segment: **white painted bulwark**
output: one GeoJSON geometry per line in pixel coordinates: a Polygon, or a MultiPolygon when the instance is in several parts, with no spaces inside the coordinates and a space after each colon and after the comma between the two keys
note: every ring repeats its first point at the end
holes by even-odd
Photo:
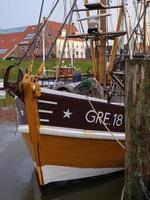
{"type": "MultiPolygon", "coordinates": [[[[99,131],[79,129],[67,128],[62,127],[48,126],[40,126],[40,134],[43,135],[48,135],[64,137],[80,138],[85,139],[94,139],[111,140],[115,140],[113,136],[119,140],[124,141],[125,139],[125,133],[116,133],[114,132],[110,133],[107,131],[99,131]]],[[[22,133],[29,133],[29,130],[28,125],[19,125],[18,127],[18,131],[22,133]]],[[[50,120],[47,119],[43,119],[39,120],[41,121],[45,120],[46,122],[50,120]]]]}
{"type": "MultiPolygon", "coordinates": [[[[51,94],[62,96],[73,98],[86,100],[91,101],[100,102],[107,103],[107,100],[97,98],[83,95],[81,95],[73,93],[69,93],[64,91],[60,91],[46,88],[41,88],[41,91],[42,93],[51,94]]],[[[114,103],[114,102],[110,104],[124,106],[124,104],[122,103],[115,103],[117,102],[114,103]]],[[[45,103],[44,100],[38,100],[38,102],[45,103]]],[[[47,105],[48,103],[51,104],[52,104],[51,101],[46,101],[47,105]]],[[[57,104],[57,102],[54,103],[57,104]]]]}
{"type": "Polygon", "coordinates": [[[82,168],[70,167],[60,166],[48,165],[44,165],[46,166],[42,166],[42,171],[44,182],[44,184],[47,184],[52,182],[61,181],[71,180],[85,178],[96,176],[103,175],[119,171],[123,170],[124,168],[89,168],[82,168]]]}

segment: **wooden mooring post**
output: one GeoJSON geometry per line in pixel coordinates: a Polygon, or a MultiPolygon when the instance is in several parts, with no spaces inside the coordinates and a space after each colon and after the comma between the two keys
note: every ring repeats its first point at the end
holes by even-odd
{"type": "Polygon", "coordinates": [[[126,147],[125,170],[125,185],[124,200],[150,200],[150,60],[140,59],[134,59],[127,62],[126,79],[126,147]]]}

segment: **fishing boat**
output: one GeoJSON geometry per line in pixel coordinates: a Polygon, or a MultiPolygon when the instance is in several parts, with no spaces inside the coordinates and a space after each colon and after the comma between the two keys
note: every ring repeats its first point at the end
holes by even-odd
{"type": "MultiPolygon", "coordinates": [[[[6,70],[4,84],[6,89],[8,89],[16,95],[16,102],[18,123],[18,129],[22,134],[24,140],[31,154],[37,173],[38,181],[41,186],[58,181],[63,181],[79,179],[113,173],[124,169],[124,161],[125,151],[124,147],[125,141],[125,109],[123,103],[119,102],[112,102],[103,96],[102,90],[107,92],[107,88],[112,95],[110,88],[112,81],[112,75],[114,59],[116,58],[115,53],[118,47],[116,44],[119,37],[127,33],[123,31],[120,31],[122,18],[123,4],[116,6],[120,11],[118,26],[116,32],[106,32],[106,17],[110,16],[104,12],[112,7],[106,5],[104,0],[99,3],[89,4],[85,1],[85,10],[87,13],[87,19],[89,22],[92,18],[92,23],[89,23],[88,34],[82,34],[67,37],[80,37],[89,38],[91,46],[91,54],[93,66],[93,79],[88,79],[76,86],[73,93],[57,90],[54,88],[41,87],[39,83],[39,73],[33,75],[29,69],[27,73],[23,74],[21,68],[18,66],[18,76],[16,82],[10,82],[9,79],[12,66],[6,70]],[[106,87],[106,78],[105,67],[106,60],[104,51],[107,40],[111,39],[115,41],[109,68],[108,84],[106,87]],[[98,44],[99,40],[101,45],[99,50],[100,58],[97,69],[96,62],[94,46],[94,42],[98,44]],[[101,15],[94,17],[89,17],[88,10],[99,10],[101,15]],[[101,31],[98,31],[99,27],[93,22],[95,18],[101,21],[101,31]],[[81,90],[88,88],[88,94],[81,90]]],[[[81,9],[75,10],[76,1],[73,1],[71,12],[77,12],[81,9]]],[[[122,82],[117,79],[119,84],[123,87],[122,82]]]]}

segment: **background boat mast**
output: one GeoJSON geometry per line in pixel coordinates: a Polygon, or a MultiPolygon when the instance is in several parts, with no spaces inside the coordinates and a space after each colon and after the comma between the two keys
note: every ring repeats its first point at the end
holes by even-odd
{"type": "MultiPolygon", "coordinates": [[[[105,85],[106,81],[106,54],[105,56],[106,48],[106,41],[105,37],[100,37],[100,41],[99,56],[99,63],[98,70],[99,82],[101,85],[105,85]]],[[[106,32],[106,17],[102,17],[101,19],[100,17],[100,31],[105,32],[106,32]]],[[[105,7],[106,5],[106,0],[101,0],[100,3],[102,3],[105,7]]],[[[101,11],[100,9],[100,14],[104,14],[105,12],[105,11],[103,8],[101,11]]]]}
{"type": "Polygon", "coordinates": [[[147,30],[146,23],[147,25],[146,20],[147,22],[146,18],[147,20],[147,9],[145,9],[145,8],[147,4],[147,0],[144,0],[143,4],[144,3],[145,14],[144,12],[143,28],[144,33],[143,44],[143,53],[145,54],[146,53],[147,39],[147,30]]]}
{"type": "MultiPolygon", "coordinates": [[[[108,71],[108,83],[110,83],[112,79],[112,73],[114,66],[114,62],[116,55],[118,49],[119,43],[118,37],[117,36],[114,40],[113,48],[112,49],[110,61],[108,71]]],[[[122,1],[121,5],[122,7],[120,9],[118,21],[117,25],[116,32],[120,31],[122,25],[124,14],[123,4],[123,0],[122,1]]]]}
{"type": "MultiPolygon", "coordinates": [[[[93,72],[94,77],[97,77],[97,72],[96,61],[96,57],[94,47],[93,41],[94,43],[93,39],[90,39],[90,54],[92,62],[93,72]]],[[[90,15],[90,11],[88,9],[86,12],[87,17],[91,16],[90,15]]],[[[89,1],[88,0],[84,0],[84,3],[85,5],[89,3],[89,1]]],[[[88,27],[89,25],[89,20],[88,22],[88,27]]]]}
{"type": "MultiPolygon", "coordinates": [[[[45,53],[45,26],[43,26],[42,35],[42,41],[43,55],[43,63],[45,63],[45,56],[46,58],[45,53]]],[[[45,66],[44,64],[43,72],[44,76],[46,71],[45,70],[45,66]]],[[[44,25],[46,19],[44,16],[43,19],[43,23],[44,25]]]]}

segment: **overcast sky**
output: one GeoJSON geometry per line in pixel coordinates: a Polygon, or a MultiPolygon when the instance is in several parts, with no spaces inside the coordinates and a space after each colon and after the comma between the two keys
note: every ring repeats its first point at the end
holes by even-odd
{"type": "MultiPolygon", "coordinates": [[[[38,20],[42,0],[1,0],[0,13],[0,28],[5,28],[21,26],[28,25],[36,24],[38,20]]],[[[52,18],[53,19],[56,21],[62,21],[63,17],[62,18],[63,4],[63,0],[60,0],[61,3],[58,6],[52,18]]],[[[43,16],[48,16],[48,14],[51,8],[53,2],[56,2],[53,0],[45,0],[43,12],[43,16]]],[[[78,1],[81,5],[83,1],[82,0],[78,0],[78,1]]],[[[71,0],[67,0],[67,4],[69,1],[71,0]]]]}
{"type": "MultiPolygon", "coordinates": [[[[3,29],[7,28],[23,26],[37,24],[40,11],[41,4],[42,0],[1,0],[0,13],[0,28],[3,29]]],[[[61,3],[60,3],[52,17],[51,20],[60,21],[62,22],[63,20],[63,4],[64,0],[60,0],[61,3]]],[[[53,2],[56,2],[56,0],[45,0],[43,12],[43,16],[48,16],[48,14],[52,6],[53,2]]],[[[83,5],[84,0],[77,0],[77,2],[80,8],[84,6],[83,5]]],[[[115,6],[120,0],[114,0],[112,2],[115,6]]],[[[99,3],[99,0],[89,0],[89,2],[94,2],[98,1],[99,3]]],[[[73,0],[66,0],[67,4],[68,3],[73,0]]],[[[125,0],[127,1],[131,4],[131,0],[125,0]]]]}

